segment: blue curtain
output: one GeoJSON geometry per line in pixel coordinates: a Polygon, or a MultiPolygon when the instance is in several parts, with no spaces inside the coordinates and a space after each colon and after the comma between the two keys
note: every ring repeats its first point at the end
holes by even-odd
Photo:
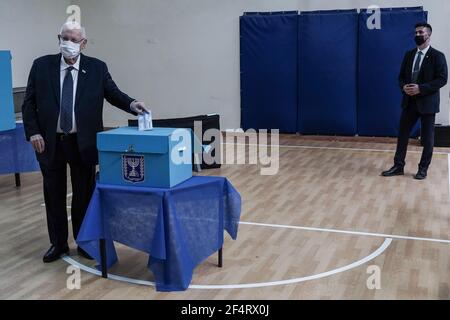
{"type": "Polygon", "coordinates": [[[259,129],[280,129],[280,132],[293,133],[297,130],[297,92],[298,88],[297,73],[297,24],[298,16],[297,12],[277,12],[268,14],[246,13],[240,18],[241,52],[241,123],[245,130],[250,128],[259,129]]]}
{"type": "MultiPolygon", "coordinates": [[[[368,29],[367,20],[372,13],[364,9],[358,15],[357,10],[341,10],[298,12],[245,13],[240,19],[241,51],[241,122],[243,129],[278,129],[285,133],[299,132],[303,134],[387,136],[397,136],[401,109],[401,94],[398,84],[398,73],[405,52],[415,46],[413,39],[415,23],[427,20],[427,13],[421,7],[381,9],[381,29],[368,29]]],[[[411,136],[418,136],[420,128],[418,123],[411,136]]]]}
{"type": "MultiPolygon", "coordinates": [[[[399,122],[401,112],[401,93],[398,83],[398,76],[402,60],[406,51],[414,48],[414,27],[416,23],[427,20],[427,12],[422,11],[422,7],[411,8],[381,9],[381,29],[368,29],[367,24],[367,18],[372,15],[365,10],[359,14],[359,71],[358,80],[359,84],[358,101],[358,134],[366,136],[398,136],[399,122]]],[[[412,136],[417,136],[419,132],[419,122],[413,131],[412,136]]]]}
{"type": "Polygon", "coordinates": [[[300,12],[299,20],[299,107],[298,118],[299,132],[303,134],[347,135],[355,135],[357,126],[356,122],[357,86],[357,32],[358,14],[356,10],[334,10],[326,11],[300,12]]]}

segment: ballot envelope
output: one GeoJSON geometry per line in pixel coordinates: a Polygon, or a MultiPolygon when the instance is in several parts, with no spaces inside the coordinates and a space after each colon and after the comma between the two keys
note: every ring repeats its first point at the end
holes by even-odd
{"type": "Polygon", "coordinates": [[[170,128],[155,128],[150,131],[140,131],[135,127],[124,127],[97,134],[97,146],[99,153],[99,183],[127,186],[140,186],[162,188],[170,188],[192,177],[192,134],[190,129],[170,128]]]}

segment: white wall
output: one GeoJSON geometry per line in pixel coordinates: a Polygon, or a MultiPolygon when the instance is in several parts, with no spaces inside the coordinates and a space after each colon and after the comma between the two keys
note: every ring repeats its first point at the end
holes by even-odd
{"type": "MultiPolygon", "coordinates": [[[[425,1],[409,0],[216,0],[74,0],[70,1],[52,0],[0,0],[0,49],[12,49],[14,57],[13,68],[15,86],[24,86],[33,58],[45,54],[57,52],[56,33],[67,16],[65,12],[68,2],[80,5],[82,22],[87,29],[89,41],[86,53],[106,61],[115,80],[121,89],[132,96],[145,101],[150,105],[156,118],[177,117],[217,112],[221,114],[223,128],[235,128],[240,126],[239,41],[239,16],[245,11],[309,10],[362,8],[374,4],[384,7],[402,7],[423,5],[429,12],[429,20],[434,28],[432,45],[445,53],[450,61],[450,43],[447,39],[450,32],[450,25],[447,21],[450,16],[450,0],[429,0],[425,1]]],[[[105,124],[109,126],[124,125],[129,116],[118,109],[108,107],[105,111],[105,124]]],[[[449,124],[449,85],[442,92],[441,112],[437,118],[437,122],[449,124]]]]}
{"type": "Polygon", "coordinates": [[[0,50],[10,50],[12,54],[13,86],[18,87],[26,86],[28,76],[33,60],[37,57],[58,52],[58,43],[57,36],[61,26],[67,18],[66,9],[70,2],[69,0],[0,0],[0,50]]]}

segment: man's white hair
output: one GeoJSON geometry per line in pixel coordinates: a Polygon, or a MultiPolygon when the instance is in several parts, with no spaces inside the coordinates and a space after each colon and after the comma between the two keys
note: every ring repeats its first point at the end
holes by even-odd
{"type": "Polygon", "coordinates": [[[75,21],[67,21],[67,22],[63,24],[60,31],[60,35],[69,30],[80,30],[82,35],[82,38],[86,39],[86,33],[85,28],[80,25],[81,24],[75,21]]]}

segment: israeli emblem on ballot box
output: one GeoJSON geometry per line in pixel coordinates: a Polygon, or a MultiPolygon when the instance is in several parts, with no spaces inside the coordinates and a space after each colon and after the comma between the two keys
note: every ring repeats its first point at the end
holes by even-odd
{"type": "Polygon", "coordinates": [[[122,157],[122,175],[124,180],[133,183],[137,183],[145,181],[145,160],[143,155],[127,155],[123,154],[122,157]]]}

